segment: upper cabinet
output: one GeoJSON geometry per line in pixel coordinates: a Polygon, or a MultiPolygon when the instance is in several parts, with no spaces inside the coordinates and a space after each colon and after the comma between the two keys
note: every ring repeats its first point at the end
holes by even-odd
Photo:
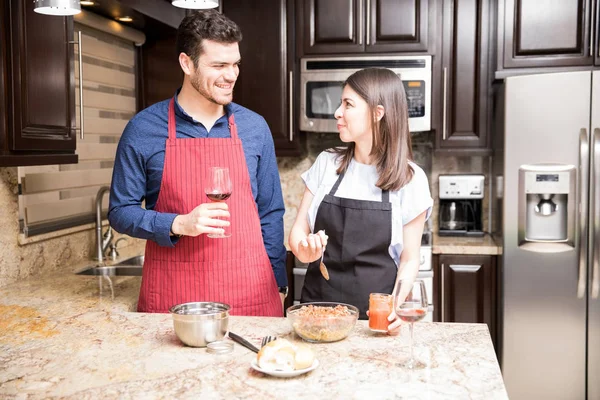
{"type": "Polygon", "coordinates": [[[74,54],[72,41],[73,35],[73,17],[60,17],[41,15],[33,11],[34,1],[18,1],[0,0],[0,65],[2,69],[0,75],[3,101],[0,102],[3,106],[0,115],[0,166],[72,163],[78,162],[75,153],[76,143],[74,54]]]}
{"type": "Polygon", "coordinates": [[[321,54],[400,52],[427,52],[430,48],[430,40],[433,40],[434,33],[433,14],[433,0],[298,0],[298,55],[321,54]]]}
{"type": "Polygon", "coordinates": [[[438,83],[433,89],[442,96],[435,96],[434,109],[437,113],[433,119],[433,125],[436,131],[436,148],[444,150],[486,150],[490,148],[491,104],[491,92],[493,55],[490,51],[493,37],[493,20],[495,13],[492,0],[456,0],[443,2],[442,13],[442,32],[439,39],[441,44],[441,64],[438,60],[434,66],[434,78],[438,83]]]}
{"type": "Polygon", "coordinates": [[[296,120],[294,102],[297,97],[295,87],[298,81],[294,63],[293,30],[294,0],[279,0],[264,2],[222,0],[222,12],[239,25],[243,34],[240,50],[242,62],[239,76],[234,89],[234,101],[262,115],[268,123],[273,136],[277,156],[292,156],[300,154],[300,145],[295,124],[296,120]]]}
{"type": "Polygon", "coordinates": [[[567,67],[600,65],[598,37],[599,39],[598,16],[600,5],[600,0],[563,0],[559,1],[519,0],[499,0],[498,19],[498,70],[521,68],[556,67],[567,67]]]}

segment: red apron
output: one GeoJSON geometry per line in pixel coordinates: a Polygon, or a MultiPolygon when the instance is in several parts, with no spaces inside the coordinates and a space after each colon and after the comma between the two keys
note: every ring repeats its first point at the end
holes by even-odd
{"type": "Polygon", "coordinates": [[[210,238],[203,234],[196,237],[182,236],[174,248],[161,247],[153,241],[147,241],[138,308],[139,312],[167,312],[173,305],[196,301],[209,301],[222,302],[231,306],[230,315],[283,316],[282,306],[270,260],[265,250],[257,208],[252,194],[250,179],[241,142],[238,135],[233,114],[229,117],[230,138],[209,138],[177,139],[174,103],[172,98],[169,105],[168,128],[164,166],[160,191],[154,211],[187,214],[201,203],[208,202],[204,189],[210,167],[217,166],[228,167],[233,185],[232,195],[228,201],[231,225],[231,237],[222,239],[210,238]]]}

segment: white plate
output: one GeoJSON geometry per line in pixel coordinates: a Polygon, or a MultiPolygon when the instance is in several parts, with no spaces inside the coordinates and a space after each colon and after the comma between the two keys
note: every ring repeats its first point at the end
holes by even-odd
{"type": "Polygon", "coordinates": [[[294,377],[311,371],[315,369],[319,366],[319,362],[316,358],[313,363],[310,367],[304,369],[289,371],[271,371],[265,370],[259,367],[255,359],[251,361],[251,367],[255,370],[272,376],[285,378],[294,377]]]}

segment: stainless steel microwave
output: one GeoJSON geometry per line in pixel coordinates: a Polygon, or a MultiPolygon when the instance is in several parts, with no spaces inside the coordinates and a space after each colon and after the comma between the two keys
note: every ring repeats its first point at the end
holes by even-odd
{"type": "Polygon", "coordinates": [[[355,57],[305,58],[301,59],[301,81],[300,130],[312,132],[337,132],[336,122],[334,113],[340,104],[343,83],[351,74],[361,69],[372,67],[383,67],[392,70],[401,77],[406,93],[409,116],[409,128],[411,132],[429,131],[431,127],[431,56],[391,56],[355,57]]]}

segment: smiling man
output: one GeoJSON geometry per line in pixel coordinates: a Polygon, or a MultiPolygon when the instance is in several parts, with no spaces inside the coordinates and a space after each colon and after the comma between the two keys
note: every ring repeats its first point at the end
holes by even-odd
{"type": "Polygon", "coordinates": [[[231,306],[230,314],[237,315],[282,316],[282,303],[287,290],[283,225],[284,205],[271,132],[265,120],[260,115],[232,102],[234,88],[239,72],[241,31],[233,21],[213,9],[188,15],[180,24],[177,37],[177,51],[184,78],[182,86],[172,98],[155,104],[139,113],[128,123],[119,142],[113,173],[108,219],[116,231],[147,240],[138,312],[167,312],[173,305],[196,301],[222,302],[231,306]],[[212,167],[228,168],[232,183],[231,197],[225,202],[210,202],[205,195],[212,167]],[[209,234],[222,234],[226,225],[232,236],[224,238],[210,238],[209,234]]]}

